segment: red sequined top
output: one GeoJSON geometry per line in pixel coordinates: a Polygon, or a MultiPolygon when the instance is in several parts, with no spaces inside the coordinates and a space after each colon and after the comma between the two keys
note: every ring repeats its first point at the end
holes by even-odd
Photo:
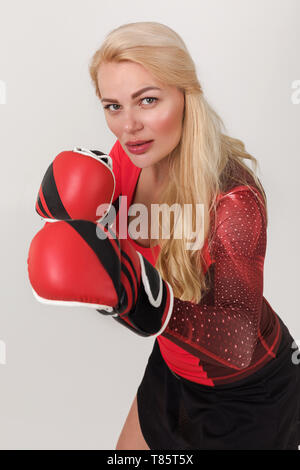
{"type": "MultiPolygon", "coordinates": [[[[167,327],[157,338],[162,356],[172,372],[191,381],[210,386],[232,382],[242,379],[260,368],[276,356],[282,334],[278,317],[263,295],[263,271],[266,248],[266,214],[262,196],[255,186],[238,185],[219,195],[216,208],[216,229],[210,249],[206,240],[202,253],[205,261],[203,268],[210,281],[210,288],[198,304],[188,301],[183,301],[175,297],[172,315],[167,327]]],[[[113,161],[113,169],[116,180],[114,202],[122,195],[127,197],[127,201],[122,196],[120,210],[124,202],[127,211],[131,204],[141,169],[134,165],[117,139],[109,154],[113,161]]],[[[154,246],[154,257],[150,248],[143,247],[131,239],[127,230],[127,235],[134,248],[154,265],[160,250],[159,245],[154,246]]]]}

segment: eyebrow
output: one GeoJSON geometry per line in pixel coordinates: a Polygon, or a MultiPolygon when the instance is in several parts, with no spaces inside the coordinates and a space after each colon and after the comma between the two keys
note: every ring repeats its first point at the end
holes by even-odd
{"type": "MultiPolygon", "coordinates": [[[[150,87],[146,87],[132,94],[131,97],[133,99],[137,97],[143,93],[143,92],[154,89],[158,90],[162,90],[161,89],[157,87],[149,86],[150,87]]],[[[117,103],[119,104],[118,100],[114,99],[107,98],[103,98],[102,100],[101,98],[101,102],[112,102],[117,103]]]]}

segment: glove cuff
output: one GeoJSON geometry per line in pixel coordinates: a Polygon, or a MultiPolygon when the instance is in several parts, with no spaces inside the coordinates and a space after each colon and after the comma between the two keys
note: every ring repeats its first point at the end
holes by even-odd
{"type": "Polygon", "coordinates": [[[160,335],[166,329],[172,314],[174,299],[173,289],[168,282],[163,280],[158,270],[145,258],[138,252],[141,268],[141,280],[138,294],[137,301],[134,307],[126,316],[135,329],[137,333],[143,336],[151,336],[155,337],[160,335]]]}

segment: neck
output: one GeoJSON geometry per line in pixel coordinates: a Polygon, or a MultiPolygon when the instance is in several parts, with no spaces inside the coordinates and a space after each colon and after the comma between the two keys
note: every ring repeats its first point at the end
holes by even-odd
{"type": "Polygon", "coordinates": [[[159,162],[149,167],[149,172],[151,173],[153,180],[154,184],[158,186],[163,185],[168,178],[169,176],[169,159],[170,158],[166,157],[159,162]]]}

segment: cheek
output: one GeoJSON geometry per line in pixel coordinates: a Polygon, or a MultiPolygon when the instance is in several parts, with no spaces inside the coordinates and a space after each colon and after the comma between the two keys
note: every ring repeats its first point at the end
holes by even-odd
{"type": "Polygon", "coordinates": [[[106,117],[106,122],[108,127],[114,135],[115,134],[118,138],[121,132],[121,127],[120,122],[116,119],[111,119],[108,117],[106,117]]]}
{"type": "Polygon", "coordinates": [[[180,128],[181,123],[181,119],[178,114],[178,109],[177,111],[172,109],[173,110],[167,110],[155,117],[152,128],[155,129],[158,134],[168,134],[173,132],[180,128]]]}

